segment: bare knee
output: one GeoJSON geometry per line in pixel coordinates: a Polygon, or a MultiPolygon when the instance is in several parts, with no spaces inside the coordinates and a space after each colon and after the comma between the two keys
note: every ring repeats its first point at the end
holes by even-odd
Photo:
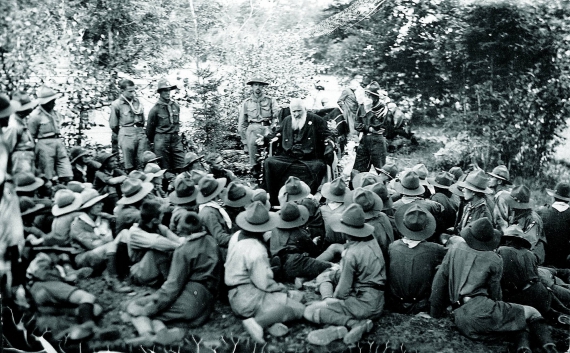
{"type": "Polygon", "coordinates": [[[76,304],[91,303],[91,304],[95,303],[95,296],[83,290],[80,289],[73,292],[70,297],[69,300],[71,303],[76,304]]]}

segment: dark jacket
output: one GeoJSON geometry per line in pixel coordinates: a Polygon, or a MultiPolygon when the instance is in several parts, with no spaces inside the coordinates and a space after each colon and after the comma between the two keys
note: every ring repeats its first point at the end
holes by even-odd
{"type": "Polygon", "coordinates": [[[545,265],[560,268],[568,268],[568,263],[567,258],[570,254],[570,208],[567,209],[561,212],[551,205],[549,205],[537,211],[542,220],[545,237],[547,241],[545,248],[546,256],[545,261],[545,265]]]}
{"type": "Polygon", "coordinates": [[[170,105],[172,112],[172,116],[171,118],[167,105],[160,101],[151,109],[148,115],[146,130],[147,136],[150,142],[154,142],[154,137],[156,133],[169,134],[174,133],[178,133],[180,126],[179,122],[180,118],[180,108],[178,104],[171,100],[168,105],[170,105]]]}
{"type": "Polygon", "coordinates": [[[307,160],[322,159],[324,155],[325,145],[325,141],[331,137],[331,133],[327,127],[326,122],[320,117],[311,113],[307,113],[305,124],[301,130],[297,132],[293,131],[292,126],[292,116],[287,117],[283,120],[282,124],[277,127],[277,131],[269,137],[278,136],[281,149],[280,154],[303,160],[307,160]]]}
{"type": "Polygon", "coordinates": [[[435,233],[438,234],[444,233],[448,228],[453,228],[455,224],[457,213],[458,208],[452,201],[449,197],[442,193],[437,192],[429,198],[431,200],[437,202],[443,205],[444,210],[441,213],[433,215],[436,219],[436,229],[435,233]]]}

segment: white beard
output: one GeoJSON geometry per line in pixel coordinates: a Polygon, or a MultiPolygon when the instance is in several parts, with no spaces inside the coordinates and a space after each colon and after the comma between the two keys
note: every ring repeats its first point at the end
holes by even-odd
{"type": "Polygon", "coordinates": [[[292,129],[295,130],[300,130],[304,127],[306,120],[307,115],[306,112],[302,115],[302,117],[298,119],[292,116],[292,129]]]}

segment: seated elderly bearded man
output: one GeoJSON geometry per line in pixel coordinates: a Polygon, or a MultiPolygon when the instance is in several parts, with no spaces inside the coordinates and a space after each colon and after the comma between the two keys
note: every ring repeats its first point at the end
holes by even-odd
{"type": "Polygon", "coordinates": [[[326,165],[324,159],[325,149],[328,144],[332,153],[334,145],[330,132],[325,121],[320,117],[307,111],[300,99],[292,99],[290,105],[291,115],[283,119],[274,132],[257,140],[260,145],[276,138],[278,142],[278,147],[275,155],[266,159],[264,164],[266,189],[270,195],[271,202],[276,204],[278,197],[278,192],[289,176],[295,176],[309,185],[312,195],[316,192],[326,172],[326,165]]]}

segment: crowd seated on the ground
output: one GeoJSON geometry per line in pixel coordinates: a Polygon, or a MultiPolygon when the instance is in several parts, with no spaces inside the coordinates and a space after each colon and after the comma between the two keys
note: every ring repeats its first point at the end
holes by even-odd
{"type": "MultiPolygon", "coordinates": [[[[183,320],[189,327],[202,325],[210,319],[216,302],[225,298],[253,340],[263,344],[268,336],[284,336],[289,330],[285,323],[305,320],[323,326],[307,334],[308,343],[322,346],[341,338],[348,346],[357,343],[386,311],[437,318],[450,312],[460,332],[469,338],[484,340],[497,335],[512,337],[518,352],[529,352],[534,346],[547,352],[556,352],[547,324],[570,325],[570,232],[570,185],[562,180],[549,193],[555,200],[535,213],[527,185],[511,185],[508,170],[502,165],[489,172],[477,169],[466,174],[454,167],[450,172],[432,173],[422,164],[400,171],[393,163],[375,167],[366,172],[309,185],[300,178],[277,169],[270,173],[282,173],[279,183],[263,189],[239,179],[225,169],[219,155],[209,155],[205,167],[199,155],[187,153],[184,166],[168,179],[156,156],[147,150],[140,167],[125,174],[117,165],[117,153],[99,153],[91,163],[92,152],[75,146],[70,153],[74,167],[72,180],[43,179],[35,175],[33,169],[19,171],[10,180],[6,163],[0,170],[3,184],[0,206],[3,302],[13,312],[48,311],[52,308],[72,308],[78,320],[69,332],[68,339],[77,340],[113,334],[96,325],[105,303],[74,285],[86,276],[100,276],[112,292],[131,293],[134,285],[152,288],[153,293],[126,303],[124,308],[139,335],[129,343],[170,344],[180,341],[186,332],[170,323],[183,320]],[[316,288],[322,300],[305,305],[303,292],[289,289],[316,288]]],[[[296,135],[293,118],[285,118],[280,138],[286,157],[305,161],[322,155],[330,130],[317,118],[306,115],[306,124],[319,126],[318,134],[296,135]]],[[[291,109],[302,119],[303,110],[294,99],[291,109]]],[[[0,162],[9,160],[8,149],[0,149],[0,162]]],[[[0,106],[1,113],[13,112],[10,101],[7,108],[0,106]]],[[[38,348],[32,339],[24,349],[38,348]]]]}

